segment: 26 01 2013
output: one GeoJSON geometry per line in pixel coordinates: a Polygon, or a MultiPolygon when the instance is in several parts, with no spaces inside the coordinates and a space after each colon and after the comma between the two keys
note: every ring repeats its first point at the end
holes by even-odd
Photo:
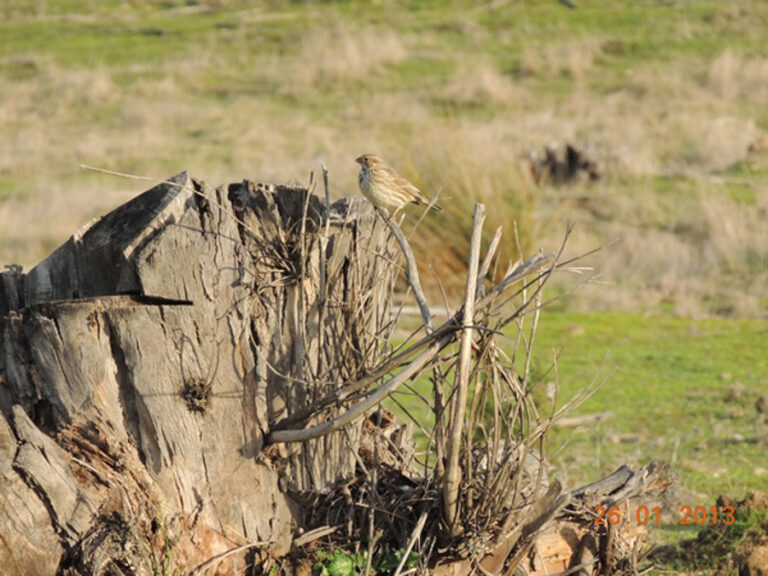
{"type": "MultiPolygon", "coordinates": [[[[640,525],[652,524],[657,525],[662,525],[662,509],[658,506],[650,508],[644,505],[638,506],[633,513],[621,506],[605,506],[601,505],[595,507],[595,516],[594,525],[600,526],[611,525],[616,525],[626,521],[640,525]]],[[[735,521],[735,509],[731,506],[716,507],[692,506],[685,505],[680,507],[680,518],[672,524],[684,525],[698,525],[717,524],[732,525],[735,521]]]]}

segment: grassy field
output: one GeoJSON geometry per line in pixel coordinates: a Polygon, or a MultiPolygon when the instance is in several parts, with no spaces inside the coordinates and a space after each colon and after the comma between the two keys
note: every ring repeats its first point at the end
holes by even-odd
{"type": "MultiPolygon", "coordinates": [[[[755,441],[757,417],[755,402],[768,388],[768,359],[763,350],[768,337],[768,326],[764,321],[714,318],[694,319],[665,316],[646,316],[629,313],[593,313],[543,311],[536,338],[533,381],[537,383],[539,400],[545,406],[547,384],[556,382],[551,364],[556,353],[560,405],[596,378],[606,380],[597,393],[569,416],[611,412],[612,419],[575,427],[555,428],[548,438],[547,455],[557,473],[570,486],[582,485],[608,474],[624,463],[638,467],[656,459],[670,462],[679,474],[682,504],[711,505],[719,494],[741,495],[751,490],[768,488],[768,458],[755,441]]],[[[430,418],[424,404],[405,392],[395,396],[421,422],[430,418]]],[[[428,396],[429,384],[422,380],[416,386],[428,396]]]]}
{"type": "MultiPolygon", "coordinates": [[[[578,413],[613,411],[614,419],[581,429],[559,429],[549,442],[549,456],[570,485],[590,480],[624,462],[639,466],[654,458],[667,459],[681,473],[682,503],[707,505],[722,491],[738,497],[748,489],[768,488],[768,459],[753,442],[756,396],[768,390],[768,153],[753,145],[768,135],[768,3],[761,0],[640,0],[626,1],[578,0],[574,11],[554,0],[495,2],[308,2],[225,0],[1,0],[0,19],[0,262],[32,266],[82,225],[145,189],[147,184],[82,170],[82,164],[163,179],[183,168],[215,185],[247,178],[271,182],[306,181],[322,161],[329,167],[334,197],[357,194],[355,156],[377,151],[431,195],[439,193],[448,213],[443,219],[428,217],[414,238],[425,284],[433,290],[440,275],[452,303],[459,295],[473,201],[489,205],[487,231],[505,225],[505,254],[516,255],[511,223],[517,222],[524,250],[557,248],[568,221],[576,225],[567,253],[574,254],[614,241],[587,261],[598,272],[597,282],[565,298],[544,314],[537,344],[537,368],[542,374],[553,349],[563,349],[558,368],[565,396],[591,380],[599,368],[611,372],[608,382],[578,413]],[[599,162],[604,177],[597,183],[560,188],[534,185],[521,168],[522,154],[553,141],[573,141],[599,162]]],[[[556,294],[573,284],[557,281],[556,294]]]]}
{"type": "Polygon", "coordinates": [[[768,326],[761,321],[709,319],[696,320],[620,313],[594,314],[543,314],[538,343],[541,369],[552,361],[546,350],[561,350],[558,365],[562,392],[566,398],[590,381],[600,366],[609,378],[598,393],[585,403],[576,414],[612,411],[615,419],[574,429],[559,429],[549,445],[557,462],[582,482],[595,475],[608,473],[628,459],[639,465],[656,458],[671,462],[680,475],[681,488],[700,505],[711,503],[719,493],[739,494],[768,485],[768,459],[755,442],[756,400],[768,387],[768,358],[757,344],[768,340],[768,326]]]}
{"type": "MultiPolygon", "coordinates": [[[[363,151],[378,151],[429,193],[440,193],[449,212],[448,221],[429,218],[416,240],[439,274],[448,279],[462,267],[471,203],[479,199],[490,206],[490,228],[517,220],[524,245],[530,249],[555,245],[568,220],[578,224],[571,247],[577,250],[620,239],[593,261],[613,290],[580,293],[570,304],[585,310],[665,310],[684,315],[721,314],[765,317],[768,309],[768,176],[765,154],[747,152],[768,130],[768,45],[764,42],[768,5],[760,1],[722,2],[718,0],[617,2],[583,1],[572,11],[554,0],[504,2],[497,8],[466,2],[309,3],[228,1],[6,0],[0,6],[0,260],[32,265],[81,225],[142,190],[145,185],[81,170],[80,163],[161,178],[183,169],[216,184],[248,177],[268,181],[303,180],[324,161],[330,170],[334,196],[357,194],[355,157],[363,151]],[[520,173],[520,155],[551,141],[574,141],[602,164],[604,179],[595,185],[566,189],[536,188],[520,173]]],[[[514,254],[512,234],[505,235],[507,254],[514,254]]]]}

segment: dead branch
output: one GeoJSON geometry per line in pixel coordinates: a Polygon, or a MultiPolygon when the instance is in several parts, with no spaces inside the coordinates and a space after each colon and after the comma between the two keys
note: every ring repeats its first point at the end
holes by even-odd
{"type": "Polygon", "coordinates": [[[350,408],[340,415],[322,424],[303,429],[293,430],[276,430],[270,433],[265,440],[267,444],[301,442],[329,434],[342,428],[346,425],[363,416],[365,412],[382,402],[388,395],[409,379],[413,377],[418,373],[436,356],[448,337],[438,340],[420,354],[398,374],[387,381],[364,400],[350,408]]]}
{"type": "MultiPolygon", "coordinates": [[[[434,331],[432,316],[428,306],[426,300],[420,281],[418,269],[413,252],[408,242],[398,224],[393,219],[390,225],[390,229],[398,243],[406,260],[407,279],[418,305],[426,331],[428,335],[434,331]]],[[[379,214],[383,219],[384,217],[379,210],[379,214]]]]}
{"type": "Polygon", "coordinates": [[[485,207],[481,204],[475,204],[471,239],[469,252],[465,299],[462,311],[462,329],[458,366],[456,374],[451,427],[447,445],[448,457],[443,486],[444,516],[452,535],[457,536],[461,528],[456,524],[458,501],[458,493],[461,476],[459,461],[470,373],[470,359],[472,340],[472,332],[470,328],[472,324],[475,299],[482,234],[482,228],[485,218],[485,207]]]}

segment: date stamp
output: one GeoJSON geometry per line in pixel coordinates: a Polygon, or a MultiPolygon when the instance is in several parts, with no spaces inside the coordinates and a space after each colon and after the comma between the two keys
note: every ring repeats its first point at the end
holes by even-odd
{"type": "MultiPolygon", "coordinates": [[[[621,506],[601,506],[595,506],[595,519],[593,525],[598,526],[613,526],[625,523],[633,523],[639,525],[646,525],[650,524],[660,526],[664,520],[662,509],[658,506],[649,508],[643,505],[639,506],[632,512],[621,506]]],[[[697,506],[693,507],[685,505],[679,508],[679,518],[670,522],[663,522],[669,525],[692,526],[717,525],[715,524],[732,525],[735,521],[735,510],[733,506],[711,507],[697,506]]]]}

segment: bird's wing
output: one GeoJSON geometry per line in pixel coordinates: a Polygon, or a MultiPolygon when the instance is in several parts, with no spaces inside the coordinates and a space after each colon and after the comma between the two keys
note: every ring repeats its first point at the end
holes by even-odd
{"type": "Polygon", "coordinates": [[[443,208],[437,204],[433,204],[430,199],[425,196],[418,188],[406,179],[404,178],[392,168],[386,167],[384,169],[394,185],[400,188],[412,197],[411,201],[419,205],[427,206],[431,204],[431,208],[437,212],[443,212],[443,208]]]}
{"type": "Polygon", "coordinates": [[[393,185],[398,187],[408,194],[413,197],[413,201],[419,202],[419,201],[424,199],[422,192],[414,185],[409,181],[403,177],[395,170],[389,167],[382,168],[385,170],[393,185]]]}

